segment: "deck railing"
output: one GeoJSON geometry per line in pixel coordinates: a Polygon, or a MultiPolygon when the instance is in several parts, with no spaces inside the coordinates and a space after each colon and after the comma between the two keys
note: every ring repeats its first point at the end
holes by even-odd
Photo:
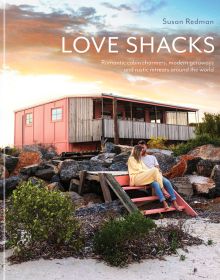
{"type": "MultiPolygon", "coordinates": [[[[189,126],[181,125],[174,125],[155,123],[149,123],[141,122],[126,120],[118,120],[119,138],[130,139],[132,138],[137,139],[149,139],[152,137],[161,137],[165,138],[169,140],[186,140],[191,139],[195,137],[194,128],[189,126]]],[[[104,137],[110,138],[114,138],[114,124],[112,119],[104,119],[103,128],[104,137]]],[[[102,134],[102,120],[93,120],[93,141],[100,139],[102,134]]]]}

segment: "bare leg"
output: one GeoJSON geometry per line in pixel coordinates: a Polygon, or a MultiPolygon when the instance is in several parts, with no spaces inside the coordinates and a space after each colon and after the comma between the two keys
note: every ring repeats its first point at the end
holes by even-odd
{"type": "Polygon", "coordinates": [[[177,204],[176,200],[173,200],[172,202],[177,211],[182,211],[182,210],[178,204],[177,204]]]}
{"type": "Polygon", "coordinates": [[[164,199],[163,204],[164,207],[166,211],[167,209],[168,211],[169,207],[166,201],[164,199]]]}

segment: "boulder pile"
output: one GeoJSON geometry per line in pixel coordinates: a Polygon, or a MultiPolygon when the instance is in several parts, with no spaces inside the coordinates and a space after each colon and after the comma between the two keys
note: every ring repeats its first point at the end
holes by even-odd
{"type": "MultiPolygon", "coordinates": [[[[70,159],[60,160],[55,151],[51,147],[48,152],[46,149],[28,146],[16,156],[0,153],[0,196],[3,196],[4,181],[5,183],[6,196],[10,195],[11,193],[21,182],[29,179],[34,180],[42,179],[49,190],[60,190],[70,193],[72,200],[75,200],[77,205],[88,205],[90,201],[93,203],[99,203],[103,202],[101,189],[98,183],[94,181],[86,183],[84,194],[80,198],[77,196],[78,186],[78,172],[83,170],[90,171],[128,171],[127,162],[133,148],[129,146],[115,145],[112,143],[106,143],[104,151],[88,160],[76,160],[70,159]]],[[[167,150],[153,149],[149,149],[148,152],[156,157],[159,163],[163,175],[171,180],[174,186],[179,193],[189,197],[195,194],[210,197],[220,196],[220,148],[213,147],[212,145],[204,145],[193,150],[186,155],[175,157],[171,151],[167,150]]]]}

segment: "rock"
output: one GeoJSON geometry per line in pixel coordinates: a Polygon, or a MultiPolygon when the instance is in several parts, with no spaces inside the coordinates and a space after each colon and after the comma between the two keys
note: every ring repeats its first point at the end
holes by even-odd
{"type": "Polygon", "coordinates": [[[203,159],[215,160],[219,160],[220,158],[220,147],[215,147],[214,145],[208,144],[209,145],[204,145],[196,148],[189,152],[188,154],[193,156],[196,157],[201,157],[203,159]]]}
{"type": "Polygon", "coordinates": [[[62,161],[58,159],[52,159],[51,162],[53,165],[58,166],[62,163],[62,161]]]}
{"type": "Polygon", "coordinates": [[[78,194],[78,193],[72,191],[70,192],[65,192],[65,195],[69,196],[71,199],[76,208],[86,205],[85,204],[83,197],[78,194]]]}
{"type": "Polygon", "coordinates": [[[79,179],[71,179],[69,187],[69,191],[78,192],[79,184],[79,179]]]}
{"type": "MultiPolygon", "coordinates": [[[[3,165],[4,165],[4,159],[5,155],[1,152],[0,153],[0,164],[3,165]]],[[[1,151],[1,147],[0,149],[1,151]]]]}
{"type": "Polygon", "coordinates": [[[35,176],[44,180],[49,181],[50,181],[52,177],[58,173],[58,168],[55,166],[51,164],[41,164],[40,166],[39,164],[37,171],[35,172],[35,176]]]}
{"type": "Polygon", "coordinates": [[[35,176],[41,179],[48,181],[50,181],[52,177],[58,173],[58,168],[55,166],[51,164],[43,163],[39,164],[36,164],[24,167],[20,171],[21,174],[31,176],[35,176]]]}
{"type": "Polygon", "coordinates": [[[94,193],[87,193],[83,195],[83,199],[84,199],[86,205],[91,204],[89,205],[93,204],[98,203],[103,203],[103,199],[101,198],[102,197],[94,193]]]}
{"type": "Polygon", "coordinates": [[[0,179],[4,179],[9,177],[9,173],[5,167],[4,165],[0,164],[0,179]]]}
{"type": "Polygon", "coordinates": [[[79,169],[79,165],[77,161],[70,159],[66,159],[68,160],[64,160],[59,166],[59,172],[61,181],[64,182],[69,183],[71,179],[75,177],[79,169]]]}
{"type": "Polygon", "coordinates": [[[114,153],[104,153],[100,154],[91,158],[90,161],[92,165],[94,162],[100,164],[105,165],[103,166],[107,167],[112,164],[113,159],[116,154],[114,153]]]}
{"type": "Polygon", "coordinates": [[[78,162],[79,166],[78,169],[79,171],[88,170],[86,171],[90,170],[90,160],[82,160],[84,161],[80,161],[78,162]]]}
{"type": "Polygon", "coordinates": [[[210,177],[216,182],[220,182],[220,165],[215,165],[211,173],[210,177]]]}
{"type": "Polygon", "coordinates": [[[90,171],[108,171],[109,169],[101,164],[99,163],[93,162],[90,167],[90,171]]]}
{"type": "Polygon", "coordinates": [[[210,178],[209,178],[202,176],[192,175],[188,175],[188,177],[193,187],[193,188],[197,194],[205,194],[203,195],[213,194],[213,192],[215,188],[215,182],[210,178]]]}
{"type": "Polygon", "coordinates": [[[123,152],[119,154],[114,157],[112,163],[109,168],[109,171],[127,171],[128,169],[127,162],[130,155],[130,152],[123,152]]]}
{"type": "Polygon", "coordinates": [[[14,174],[18,174],[20,170],[24,167],[29,166],[35,164],[39,164],[41,161],[41,154],[38,152],[23,152],[25,151],[21,152],[19,156],[17,165],[13,173],[14,174]]]}
{"type": "Polygon", "coordinates": [[[9,173],[11,173],[15,168],[18,162],[18,157],[16,157],[8,155],[1,154],[0,157],[0,164],[5,165],[6,168],[9,173]]]}
{"type": "Polygon", "coordinates": [[[30,176],[34,176],[38,168],[39,164],[34,164],[32,165],[26,166],[20,169],[20,173],[24,175],[30,176]]]}
{"type": "Polygon", "coordinates": [[[198,175],[209,177],[210,177],[210,176],[215,165],[220,164],[220,159],[219,161],[207,160],[202,159],[202,160],[199,161],[197,165],[197,171],[198,175]]]}
{"type": "Polygon", "coordinates": [[[23,147],[23,151],[33,152],[37,152],[40,153],[42,158],[46,160],[48,160],[52,159],[57,156],[58,156],[57,152],[55,147],[51,145],[37,144],[35,145],[26,145],[23,147]]]}
{"type": "Polygon", "coordinates": [[[113,163],[120,162],[128,163],[127,162],[130,155],[130,152],[123,152],[117,155],[113,158],[113,163]]]}
{"type": "Polygon", "coordinates": [[[34,185],[42,186],[45,187],[46,186],[46,182],[41,179],[34,176],[32,176],[28,178],[28,181],[32,183],[34,185]]]}
{"type": "Polygon", "coordinates": [[[45,187],[49,190],[52,191],[56,190],[54,191],[59,191],[57,190],[64,192],[64,188],[62,187],[61,183],[57,182],[54,182],[49,184],[45,187]]]}
{"type": "Polygon", "coordinates": [[[173,156],[161,153],[157,153],[159,152],[153,154],[156,158],[159,164],[160,168],[163,174],[164,173],[165,173],[171,170],[171,169],[176,163],[176,158],[173,156]]]}
{"type": "MultiPolygon", "coordinates": [[[[24,176],[12,176],[6,179],[5,180],[5,195],[6,197],[10,195],[12,192],[12,191],[16,189],[16,188],[19,184],[20,183],[27,178],[23,177],[24,176]]],[[[3,199],[4,184],[4,180],[2,180],[4,179],[0,180],[0,199],[3,199]]]]}
{"type": "Polygon", "coordinates": [[[187,169],[187,164],[188,160],[192,160],[194,157],[195,156],[188,155],[184,155],[179,158],[179,162],[173,166],[169,172],[164,173],[164,176],[170,179],[177,177],[181,177],[182,176],[186,173],[187,169]]]}
{"type": "Polygon", "coordinates": [[[133,148],[133,146],[122,145],[118,145],[116,146],[120,148],[120,153],[125,153],[123,152],[127,153],[131,153],[131,152],[133,148]]]}
{"type": "Polygon", "coordinates": [[[147,153],[149,154],[153,154],[157,153],[169,156],[172,156],[173,155],[173,151],[169,150],[159,149],[147,149],[147,153]]]}
{"type": "Polygon", "coordinates": [[[197,158],[194,158],[190,160],[187,161],[187,169],[186,174],[192,174],[196,172],[197,172],[197,166],[198,162],[202,159],[199,157],[195,157],[197,158]]]}
{"type": "Polygon", "coordinates": [[[57,152],[53,149],[51,148],[48,150],[44,152],[46,153],[43,153],[43,159],[48,160],[52,159],[57,156],[58,156],[57,152]]]}
{"type": "Polygon", "coordinates": [[[60,178],[58,174],[55,174],[55,176],[54,174],[50,180],[51,183],[58,182],[60,182],[60,178]]]}
{"type": "Polygon", "coordinates": [[[121,148],[117,145],[114,144],[110,142],[106,142],[108,143],[105,143],[104,151],[107,153],[113,153],[117,154],[121,153],[121,148]]]}
{"type": "Polygon", "coordinates": [[[110,165],[109,169],[107,170],[112,171],[127,171],[128,169],[128,168],[127,164],[123,161],[119,161],[117,162],[116,162],[110,165]]]}
{"type": "Polygon", "coordinates": [[[90,215],[94,215],[102,213],[107,213],[113,212],[117,213],[122,214],[126,211],[125,210],[123,206],[120,202],[119,200],[115,200],[115,201],[107,203],[95,204],[89,207],[82,207],[80,208],[75,211],[75,215],[80,217],[90,215]]]}
{"type": "Polygon", "coordinates": [[[177,192],[188,197],[191,197],[193,194],[193,187],[189,178],[187,177],[189,176],[185,176],[181,177],[178,177],[171,179],[171,182],[176,190],[177,190],[177,192]]]}
{"type": "Polygon", "coordinates": [[[220,165],[215,165],[213,169],[210,177],[214,180],[216,188],[215,186],[215,196],[218,196],[216,197],[220,196],[220,165]]]}

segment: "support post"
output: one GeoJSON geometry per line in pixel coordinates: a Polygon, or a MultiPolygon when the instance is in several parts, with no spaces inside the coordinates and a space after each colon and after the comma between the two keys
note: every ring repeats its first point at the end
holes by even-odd
{"type": "Polygon", "coordinates": [[[109,188],[109,187],[106,181],[104,173],[99,173],[99,179],[101,187],[103,194],[103,195],[105,202],[111,202],[112,200],[111,194],[109,188]]]}
{"type": "Polygon", "coordinates": [[[104,126],[104,99],[102,96],[101,103],[101,148],[103,148],[104,144],[104,133],[105,135],[104,126]]]}
{"type": "Polygon", "coordinates": [[[133,146],[133,105],[131,101],[130,104],[130,112],[131,126],[131,146],[133,146]]]}
{"type": "Polygon", "coordinates": [[[178,124],[178,113],[177,115],[178,112],[176,108],[176,125],[178,125],[178,140],[182,140],[180,138],[180,132],[179,129],[180,131],[180,126],[178,124]]]}
{"type": "Polygon", "coordinates": [[[156,139],[158,136],[158,131],[157,118],[157,111],[156,106],[154,106],[155,114],[155,120],[156,134],[156,139]]]}
{"type": "Polygon", "coordinates": [[[189,125],[189,112],[187,112],[187,126],[188,130],[187,128],[188,133],[188,137],[187,140],[191,139],[190,138],[189,125]]]}
{"type": "Polygon", "coordinates": [[[119,144],[119,138],[118,127],[117,112],[117,100],[114,96],[113,101],[113,114],[114,130],[114,142],[115,144],[119,144]]]}
{"type": "Polygon", "coordinates": [[[105,174],[105,177],[107,182],[109,186],[114,192],[116,195],[120,200],[124,206],[128,211],[130,213],[137,211],[138,211],[138,209],[136,205],[132,202],[130,198],[127,194],[123,189],[119,183],[118,183],[112,174],[105,174]]]}
{"type": "Polygon", "coordinates": [[[79,195],[82,195],[83,194],[85,179],[86,179],[87,171],[83,170],[84,171],[80,171],[79,176],[79,186],[78,191],[79,195]]]}

